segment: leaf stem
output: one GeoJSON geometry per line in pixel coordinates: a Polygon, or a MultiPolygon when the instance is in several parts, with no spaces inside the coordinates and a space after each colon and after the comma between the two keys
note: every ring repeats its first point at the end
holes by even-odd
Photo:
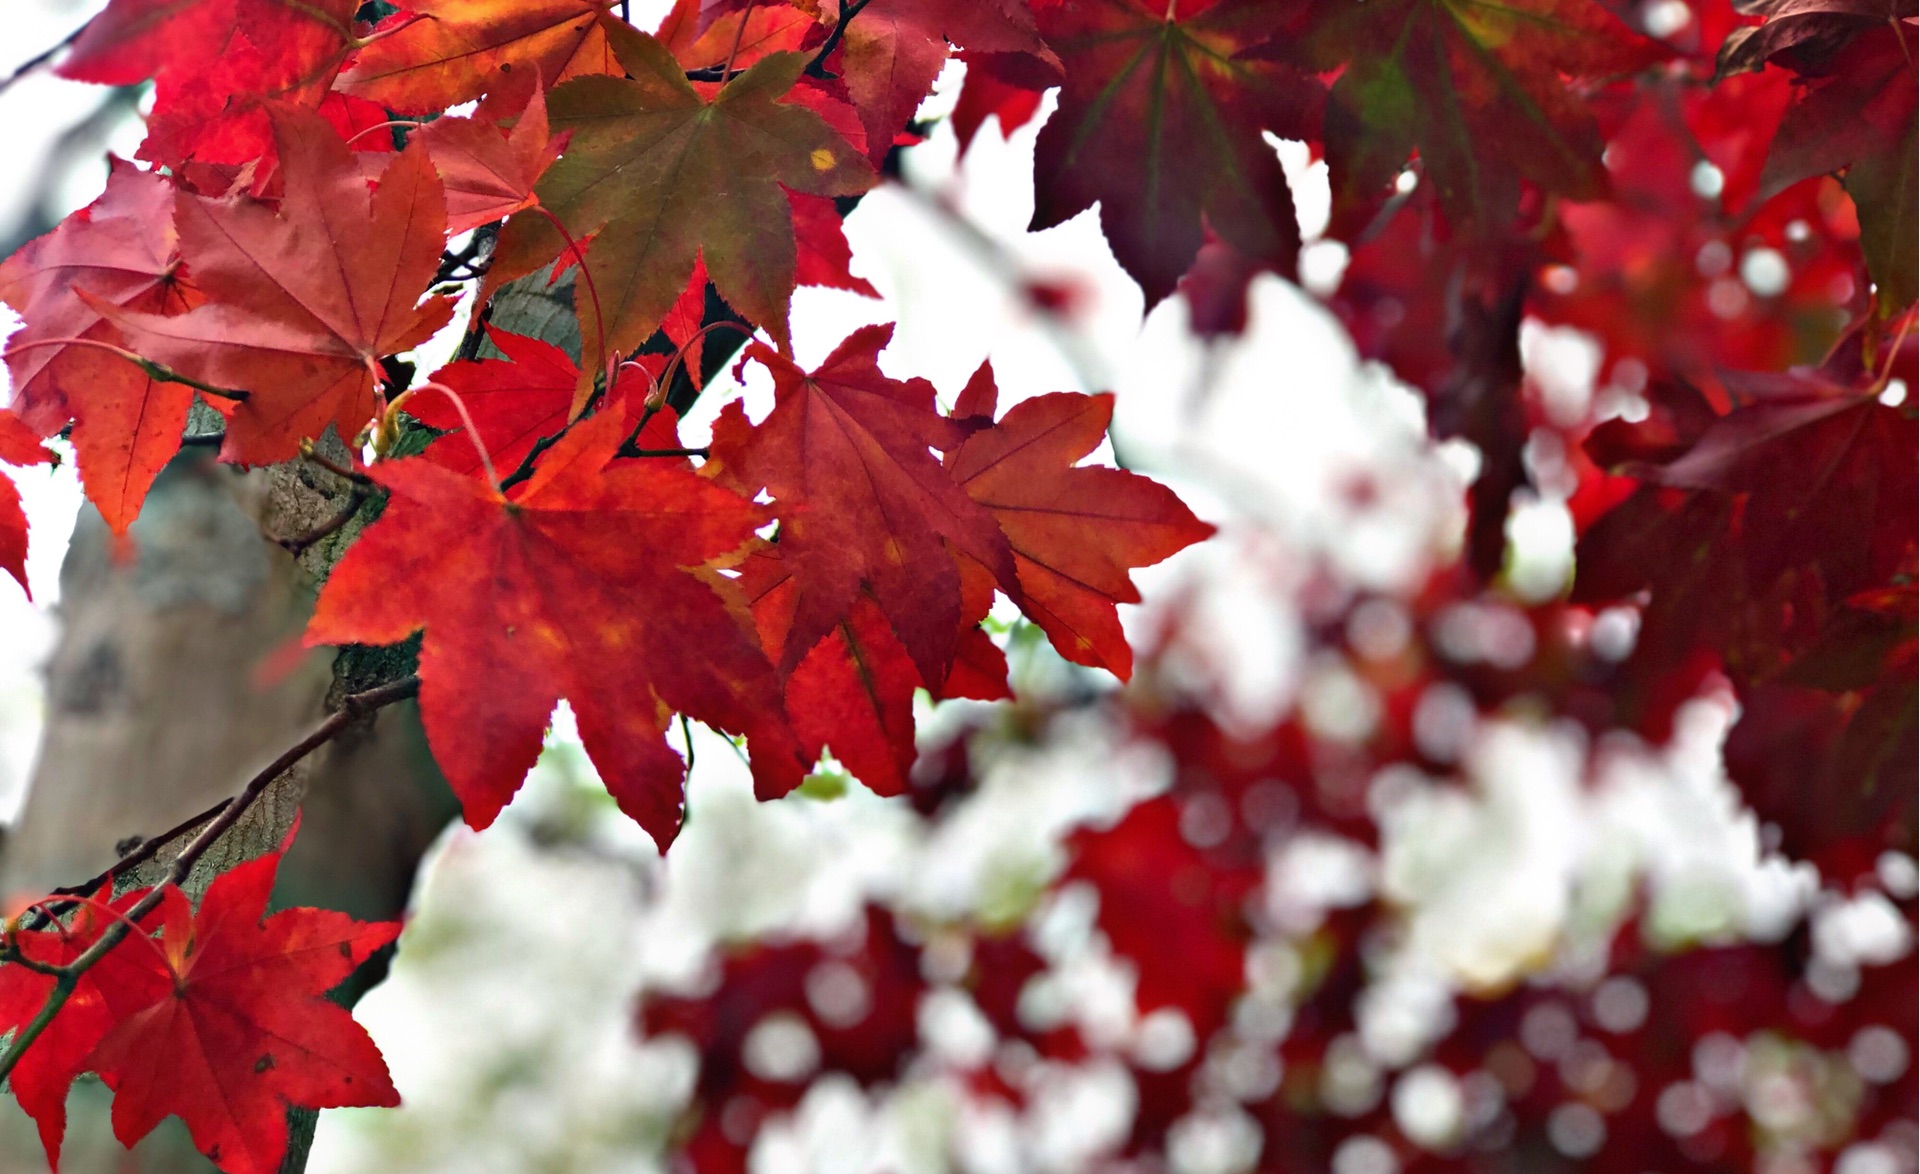
{"type": "Polygon", "coordinates": [[[744,34],[757,0],[748,0],[742,11],[729,52],[721,71],[721,78],[723,82],[731,78],[733,71],[733,65],[744,39],[744,34]]]}
{"type": "Polygon", "coordinates": [[[359,485],[372,485],[372,480],[366,474],[342,465],[321,453],[315,447],[310,439],[302,438],[299,448],[302,458],[337,476],[359,485]]]}
{"type": "Polygon", "coordinates": [[[548,220],[566,241],[580,270],[594,307],[603,372],[610,377],[613,367],[609,351],[609,343],[603,305],[583,250],[568,229],[551,210],[540,204],[534,204],[531,210],[536,211],[548,220]]]}
{"type": "Polygon", "coordinates": [[[58,42],[23,62],[12,72],[0,80],[0,92],[7,90],[23,78],[46,64],[63,49],[73,44],[85,30],[88,25],[84,23],[74,29],[58,42]]]}
{"type": "Polygon", "coordinates": [[[422,20],[433,19],[421,13],[409,13],[407,17],[386,28],[376,30],[365,37],[350,37],[348,41],[349,48],[356,51],[396,34],[422,20]]]}
{"type": "Polygon", "coordinates": [[[356,131],[344,141],[349,147],[360,138],[374,131],[385,129],[407,128],[412,129],[424,125],[419,120],[407,119],[392,119],[369,125],[356,131]]]}
{"type": "Polygon", "coordinates": [[[225,388],[205,383],[127,349],[96,339],[64,337],[16,343],[7,348],[9,354],[45,346],[85,346],[104,350],[124,358],[143,370],[152,380],[182,384],[205,394],[238,402],[248,401],[251,393],[244,390],[225,388]]]}
{"type": "Polygon", "coordinates": [[[463,424],[464,430],[477,454],[490,484],[497,494],[505,494],[491,457],[460,394],[444,384],[427,381],[404,393],[394,401],[388,411],[394,411],[409,397],[419,392],[434,391],[441,393],[452,403],[463,424]]]}

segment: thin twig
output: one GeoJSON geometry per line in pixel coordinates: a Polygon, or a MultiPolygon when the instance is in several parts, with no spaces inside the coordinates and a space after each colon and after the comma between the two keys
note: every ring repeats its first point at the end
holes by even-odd
{"type": "Polygon", "coordinates": [[[73,30],[57,43],[20,64],[13,72],[0,79],[0,92],[4,92],[30,73],[45,65],[62,50],[75,42],[87,26],[83,24],[73,30]]]}
{"type": "Polygon", "coordinates": [[[373,482],[368,475],[338,463],[317,450],[310,440],[303,439],[299,445],[300,454],[304,459],[337,476],[361,486],[370,486],[373,482]]]}
{"type": "Polygon", "coordinates": [[[565,225],[550,209],[536,204],[532,210],[549,221],[566,243],[578,268],[593,305],[601,354],[601,370],[610,374],[613,365],[609,351],[610,342],[607,333],[607,323],[599,293],[582,247],[565,225]]]}
{"type": "Polygon", "coordinates": [[[825,69],[825,61],[838,46],[843,37],[848,22],[865,7],[871,0],[854,0],[851,4],[846,0],[839,0],[839,18],[803,72],[808,75],[820,78],[834,77],[825,69]]]}
{"type": "MultiPolygon", "coordinates": [[[[81,977],[124,940],[132,927],[158,908],[169,888],[178,888],[185,880],[198,860],[236,823],[281,775],[355,723],[385,706],[418,694],[420,683],[417,675],[345,697],[339,709],[250,779],[240,793],[214,808],[212,818],[169,863],[165,876],[79,956],[56,969],[54,986],[34,1019],[17,1032],[0,1061],[0,1081],[5,1079],[70,998],[81,977]]],[[[135,852],[115,867],[124,869],[131,859],[154,854],[135,852]]],[[[112,878],[112,869],[95,883],[112,878]]]]}
{"type": "Polygon", "coordinates": [[[571,427],[570,423],[553,434],[537,440],[524,458],[519,467],[498,482],[501,493],[531,478],[538,458],[562,439],[571,427]]]}
{"type": "Polygon", "coordinates": [[[356,484],[345,507],[330,519],[303,535],[275,539],[276,543],[297,558],[313,546],[339,531],[351,522],[372,494],[365,485],[356,484]]]}
{"type": "Polygon", "coordinates": [[[681,458],[694,457],[707,458],[711,454],[707,447],[687,448],[639,449],[629,449],[624,447],[616,452],[616,456],[630,458],[647,458],[652,457],[681,458]]]}

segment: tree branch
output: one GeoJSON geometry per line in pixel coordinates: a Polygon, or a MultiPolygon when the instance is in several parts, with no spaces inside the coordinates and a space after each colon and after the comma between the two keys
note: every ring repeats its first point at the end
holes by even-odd
{"type": "Polygon", "coordinates": [[[273,539],[277,544],[297,558],[317,543],[336,533],[346,526],[356,516],[371,494],[364,484],[356,484],[343,508],[330,519],[304,534],[273,539]]]}
{"type": "MultiPolygon", "coordinates": [[[[18,1032],[0,1060],[0,1080],[4,1080],[73,994],[81,977],[124,940],[135,925],[159,906],[168,888],[181,886],[198,860],[229,830],[281,775],[361,719],[392,703],[417,695],[421,683],[416,675],[346,697],[338,710],[253,776],[239,794],[222,802],[198,818],[210,820],[170,862],[164,877],[80,955],[62,966],[33,968],[54,975],[55,985],[33,1020],[18,1032]]],[[[110,881],[115,872],[152,857],[169,839],[164,836],[149,840],[87,885],[63,891],[68,894],[90,891],[110,881]]]]}
{"type": "Polygon", "coordinates": [[[73,44],[88,25],[82,24],[53,45],[23,62],[11,73],[0,79],[0,92],[4,92],[23,78],[47,63],[63,49],[73,44]]]}

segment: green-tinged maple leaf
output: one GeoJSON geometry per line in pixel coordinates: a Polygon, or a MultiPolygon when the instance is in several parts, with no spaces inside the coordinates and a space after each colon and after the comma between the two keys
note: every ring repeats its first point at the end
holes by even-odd
{"type": "Polygon", "coordinates": [[[118,344],[121,336],[77,290],[124,309],[169,314],[181,312],[199,300],[191,284],[183,280],[172,222],[176,192],[166,177],[115,160],[104,192],[94,203],[68,217],[56,230],[25,245],[0,267],[0,298],[20,312],[26,325],[9,340],[8,364],[14,378],[14,411],[43,436],[73,421],[72,436],[84,490],[114,534],[124,534],[135,518],[155,477],[177,450],[194,394],[185,384],[156,380],[126,360],[91,346],[21,346],[71,337],[118,344]]]}
{"type": "MultiPolygon", "coordinates": [[[[614,50],[631,78],[583,77],[551,93],[548,106],[556,130],[573,132],[568,150],[536,188],[540,199],[578,239],[594,236],[587,262],[608,334],[603,341],[592,296],[576,299],[588,354],[633,350],[653,334],[684,289],[698,259],[723,298],[785,345],[788,301],[796,282],[796,247],[786,190],[824,196],[857,194],[871,186],[875,178],[863,157],[816,114],[782,100],[799,77],[805,58],[791,53],[770,55],[707,96],[686,80],[681,65],[654,39],[622,27],[613,33],[614,50]]],[[[509,222],[501,240],[488,287],[538,268],[565,247],[552,224],[524,215],[509,222]]]]}
{"type": "Polygon", "coordinates": [[[304,908],[264,915],[281,855],[274,851],[215,877],[195,912],[180,889],[168,888],[156,913],[163,927],[156,940],[123,942],[87,973],[114,1023],[84,1062],[115,1091],[112,1117],[115,1134],[129,1148],[171,1114],[183,1118],[197,1147],[226,1174],[275,1174],[286,1151],[288,1107],[393,1106],[400,1102],[377,1047],[347,1011],[325,995],[400,933],[398,922],[361,923],[334,911],[304,908]]]}
{"type": "Polygon", "coordinates": [[[1318,82],[1288,65],[1245,55],[1282,31],[1280,7],[1266,0],[1064,0],[1039,12],[1041,31],[1066,64],[1058,109],[1042,130],[1036,149],[1034,230],[1060,224],[1099,202],[1102,225],[1117,260],[1142,286],[1150,306],[1169,294],[1197,255],[1208,229],[1250,257],[1290,274],[1300,242],[1291,194],[1273,148],[1262,134],[1311,139],[1318,132],[1323,94],[1318,82]]]}
{"type": "Polygon", "coordinates": [[[1914,304],[1920,285],[1920,261],[1916,261],[1917,207],[1920,203],[1920,74],[1916,72],[1915,54],[1920,51],[1920,34],[1912,23],[1898,21],[1863,32],[1807,78],[1780,124],[1760,184],[1768,195],[1809,176],[1844,169],[1843,183],[1855,204],[1860,225],[1860,240],[1884,310],[1895,311],[1914,304]]]}
{"type": "Polygon", "coordinates": [[[807,372],[760,343],[749,348],[749,357],[766,365],[775,381],[776,406],[762,424],[750,427],[736,400],[724,411],[713,432],[713,475],[744,494],[769,493],[782,523],[779,545],[798,591],[786,637],[773,655],[783,669],[790,669],[850,616],[857,599],[869,594],[897,632],[925,681],[945,680],[963,622],[960,576],[948,545],[1010,580],[1015,576],[1011,549],[992,516],[966,494],[927,450],[955,448],[963,436],[960,426],[936,412],[934,389],[923,380],[895,381],[881,374],[876,361],[893,328],[875,325],[852,333],[815,371],[807,372]]]}
{"type": "Polygon", "coordinates": [[[94,308],[118,327],[132,349],[208,384],[249,393],[232,413],[222,453],[231,462],[267,463],[296,455],[301,438],[318,436],[332,423],[343,437],[352,438],[373,414],[380,359],[422,343],[448,321],[452,306],[443,298],[417,303],[436,272],[444,240],[445,200],[424,146],[410,147],[385,168],[370,196],[360,168],[335,132],[317,116],[281,109],[274,121],[287,192],[278,210],[243,195],[219,200],[182,194],[175,213],[182,255],[207,303],[173,317],[123,311],[92,298],[94,308]]]}
{"type": "Polygon", "coordinates": [[[339,80],[341,90],[374,100],[403,113],[429,113],[481,96],[503,79],[530,72],[550,88],[575,77],[619,72],[608,43],[610,30],[628,28],[611,12],[608,0],[412,0],[402,12],[389,17],[339,80]]]}
{"type": "MultiPolygon", "coordinates": [[[[1215,532],[1212,526],[1197,519],[1171,490],[1139,475],[1119,469],[1077,466],[1105,439],[1113,407],[1113,396],[1055,393],[1017,403],[997,424],[973,433],[947,457],[948,470],[998,522],[1013,550],[1016,576],[998,584],[1047,635],[1061,655],[1074,662],[1110,670],[1123,680],[1131,676],[1132,652],[1119,623],[1116,604],[1140,601],[1128,571],[1158,562],[1215,532]]],[[[981,367],[955,409],[964,415],[991,420],[996,396],[991,368],[981,367]]]]}
{"type": "Polygon", "coordinates": [[[1385,0],[1379,3],[1338,5],[1316,29],[1308,48],[1321,68],[1343,70],[1330,93],[1325,135],[1335,194],[1335,222],[1357,228],[1417,152],[1423,182],[1435,184],[1448,216],[1461,223],[1500,224],[1515,215],[1522,180],[1571,199],[1596,199],[1607,192],[1601,133],[1578,86],[1628,75],[1671,56],[1663,46],[1631,31],[1595,0],[1385,0]]]}
{"type": "Polygon", "coordinates": [[[422,717],[435,758],[460,798],[469,825],[485,828],[512,797],[537,758],[552,707],[562,697],[571,701],[586,750],[616,802],[665,848],[679,828],[685,765],[663,737],[671,709],[753,739],[753,766],[765,789],[784,794],[804,772],[782,726],[778,688],[726,580],[701,570],[706,563],[743,547],[766,517],[753,503],[683,468],[653,460],[608,463],[626,435],[623,414],[606,410],[578,424],[544,456],[532,478],[510,502],[485,483],[419,457],[374,465],[373,477],[392,494],[385,512],[348,551],[322,590],[307,636],[308,643],[391,643],[425,628],[420,660],[422,717]]]}

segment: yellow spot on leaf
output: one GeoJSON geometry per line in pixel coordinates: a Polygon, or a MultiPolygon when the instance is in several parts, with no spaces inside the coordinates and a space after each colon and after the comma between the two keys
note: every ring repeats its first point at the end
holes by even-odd
{"type": "Polygon", "coordinates": [[[825,172],[831,169],[834,163],[833,153],[829,148],[820,147],[813,150],[810,155],[810,161],[814,169],[819,172],[825,172]]]}

